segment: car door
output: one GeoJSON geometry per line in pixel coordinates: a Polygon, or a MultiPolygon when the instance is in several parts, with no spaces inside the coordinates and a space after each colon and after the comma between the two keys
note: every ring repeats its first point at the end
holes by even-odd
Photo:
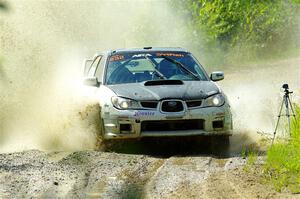
{"type": "Polygon", "coordinates": [[[101,57],[97,66],[95,74],[95,77],[97,77],[98,81],[102,83],[101,84],[103,83],[104,79],[103,74],[104,76],[104,70],[105,66],[106,58],[105,56],[101,56],[101,57]]]}
{"type": "MultiPolygon", "coordinates": [[[[86,75],[84,76],[89,77],[96,77],[96,72],[101,59],[102,59],[103,56],[101,55],[97,55],[93,60],[91,65],[87,71],[86,75]]],[[[93,86],[89,86],[85,85],[84,88],[84,96],[94,99],[95,97],[96,92],[98,88],[99,87],[93,86]]],[[[98,79],[98,81],[101,81],[101,79],[98,79]]]]}
{"type": "Polygon", "coordinates": [[[100,61],[102,57],[102,55],[97,55],[99,56],[95,57],[91,66],[88,71],[87,76],[88,77],[95,77],[95,74],[100,61]]]}

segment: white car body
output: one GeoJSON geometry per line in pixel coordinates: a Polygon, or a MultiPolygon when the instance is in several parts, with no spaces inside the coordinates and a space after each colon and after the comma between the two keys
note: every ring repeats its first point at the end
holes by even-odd
{"type": "MultiPolygon", "coordinates": [[[[183,136],[202,135],[223,135],[227,136],[231,135],[232,125],[232,117],[229,103],[225,95],[215,82],[224,78],[223,72],[214,72],[209,78],[200,64],[204,80],[191,79],[193,74],[180,74],[173,75],[176,77],[181,77],[190,78],[189,81],[174,79],[170,78],[142,81],[119,83],[115,84],[108,81],[106,76],[109,65],[109,61],[115,61],[112,56],[118,60],[123,53],[130,53],[131,59],[139,61],[139,56],[143,58],[147,52],[149,56],[154,56],[163,53],[175,57],[180,55],[185,56],[193,56],[182,48],[144,48],[140,49],[128,49],[108,52],[95,56],[92,64],[87,63],[85,67],[85,84],[91,86],[95,86],[97,99],[101,108],[102,136],[106,139],[116,139],[129,138],[152,137],[183,136]],[[96,62],[96,68],[93,70],[93,66],[96,62]],[[213,106],[214,102],[218,106],[213,106]],[[89,74],[92,69],[93,71],[89,74]]],[[[164,54],[163,57],[150,57],[159,60],[164,59],[164,54]]],[[[155,71],[149,71],[153,79],[155,71]]],[[[128,60],[135,63],[127,67],[135,67],[136,62],[128,60]]],[[[124,64],[126,60],[123,56],[124,61],[119,63],[124,64]]],[[[132,75],[140,75],[138,71],[132,75]]],[[[180,72],[185,71],[179,67],[180,72]]],[[[114,71],[109,74],[117,74],[114,71]]],[[[194,67],[198,66],[196,63],[194,67]]]]}

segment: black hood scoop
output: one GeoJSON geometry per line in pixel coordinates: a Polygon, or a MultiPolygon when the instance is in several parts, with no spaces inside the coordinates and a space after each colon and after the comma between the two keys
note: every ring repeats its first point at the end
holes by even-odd
{"type": "Polygon", "coordinates": [[[182,85],[184,84],[183,81],[179,80],[150,80],[152,81],[147,81],[143,84],[146,86],[150,86],[165,85],[182,85]]]}

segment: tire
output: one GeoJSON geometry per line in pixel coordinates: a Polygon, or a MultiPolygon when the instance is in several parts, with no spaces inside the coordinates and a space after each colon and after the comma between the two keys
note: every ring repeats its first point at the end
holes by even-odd
{"type": "Polygon", "coordinates": [[[210,146],[211,144],[211,150],[213,153],[216,152],[219,154],[227,155],[229,153],[230,145],[230,136],[228,135],[214,135],[216,136],[211,136],[211,141],[210,146]]]}

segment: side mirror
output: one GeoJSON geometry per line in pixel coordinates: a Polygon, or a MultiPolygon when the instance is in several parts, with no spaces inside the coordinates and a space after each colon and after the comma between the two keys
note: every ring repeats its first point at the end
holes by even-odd
{"type": "Polygon", "coordinates": [[[87,59],[88,60],[84,60],[84,70],[83,73],[84,71],[84,76],[87,76],[89,70],[93,62],[93,60],[87,59]]]}
{"type": "Polygon", "coordinates": [[[83,82],[85,85],[90,86],[96,86],[94,87],[99,86],[100,82],[98,82],[97,77],[88,77],[84,79],[83,82]]]}
{"type": "Polygon", "coordinates": [[[224,79],[224,73],[221,71],[215,71],[217,72],[212,72],[210,78],[212,81],[219,81],[224,79]]]}

